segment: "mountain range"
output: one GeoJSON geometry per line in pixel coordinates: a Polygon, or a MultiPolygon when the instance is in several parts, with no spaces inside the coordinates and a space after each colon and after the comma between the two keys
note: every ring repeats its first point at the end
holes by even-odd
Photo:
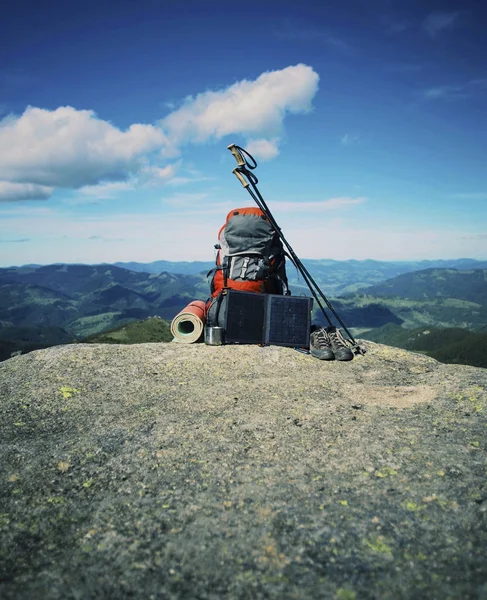
{"type": "MultiPolygon", "coordinates": [[[[377,283],[390,279],[402,274],[430,269],[455,269],[459,270],[474,269],[487,269],[487,261],[480,261],[467,258],[461,259],[439,260],[404,261],[349,260],[341,261],[326,259],[303,259],[303,263],[316,281],[327,295],[336,296],[354,292],[377,283]]],[[[115,266],[139,272],[154,273],[165,272],[192,275],[190,274],[206,273],[215,266],[214,261],[174,262],[162,260],[148,263],[128,262],[116,262],[115,266]]],[[[306,286],[295,267],[288,261],[287,272],[291,288],[294,293],[306,291],[306,286]]]]}
{"type": "Polygon", "coordinates": [[[354,294],[346,294],[340,298],[344,305],[357,308],[379,303],[394,314],[399,322],[409,329],[420,326],[457,327],[479,331],[487,325],[487,269],[470,269],[466,270],[444,269],[427,269],[422,271],[407,273],[366,288],[354,294]]]}
{"type": "MultiPolygon", "coordinates": [[[[135,270],[107,264],[95,265],[75,265],[59,264],[43,266],[32,265],[0,269],[0,359],[4,359],[17,350],[24,351],[83,339],[152,317],[170,320],[192,299],[207,299],[210,290],[205,274],[212,263],[170,263],[159,261],[148,265],[129,263],[135,270]],[[156,266],[182,270],[186,273],[163,272],[155,273],[143,271],[156,266]]],[[[306,261],[308,270],[330,299],[345,324],[356,334],[391,323],[411,329],[417,327],[454,327],[480,332],[487,322],[487,262],[463,259],[459,261],[435,261],[448,266],[416,270],[418,266],[432,261],[409,263],[390,263],[375,261],[306,261]],[[388,279],[385,275],[408,267],[412,270],[388,279]],[[452,264],[469,267],[461,270],[453,268],[452,264]]],[[[294,295],[310,293],[294,275],[290,264],[288,271],[294,295]]],[[[315,307],[315,322],[323,322],[323,318],[315,307]]]]}
{"type": "Polygon", "coordinates": [[[367,288],[366,293],[374,296],[389,297],[399,296],[415,300],[427,300],[441,298],[454,298],[480,304],[487,304],[487,268],[460,270],[449,268],[432,268],[417,272],[410,272],[376,284],[367,288]]]}

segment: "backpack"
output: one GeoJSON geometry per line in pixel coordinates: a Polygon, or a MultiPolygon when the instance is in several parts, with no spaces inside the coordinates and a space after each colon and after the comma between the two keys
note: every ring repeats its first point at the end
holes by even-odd
{"type": "Polygon", "coordinates": [[[207,324],[212,325],[219,325],[219,316],[223,295],[226,289],[232,289],[247,292],[290,295],[286,273],[286,257],[283,246],[278,234],[262,210],[256,207],[247,207],[232,210],[228,213],[225,224],[221,228],[218,234],[218,243],[214,246],[217,251],[215,268],[209,272],[208,276],[212,275],[210,286],[211,297],[207,305],[207,324]]]}

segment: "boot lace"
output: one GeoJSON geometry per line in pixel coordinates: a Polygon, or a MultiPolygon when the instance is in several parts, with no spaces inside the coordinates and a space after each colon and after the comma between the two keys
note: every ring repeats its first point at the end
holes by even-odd
{"type": "Polygon", "coordinates": [[[348,348],[349,346],[348,342],[347,341],[343,336],[340,330],[336,328],[329,332],[328,333],[329,338],[330,336],[331,341],[334,346],[344,348],[348,348]]]}
{"type": "Polygon", "coordinates": [[[328,334],[324,328],[320,328],[314,332],[314,344],[313,344],[316,348],[323,349],[330,347],[330,340],[328,334]]]}

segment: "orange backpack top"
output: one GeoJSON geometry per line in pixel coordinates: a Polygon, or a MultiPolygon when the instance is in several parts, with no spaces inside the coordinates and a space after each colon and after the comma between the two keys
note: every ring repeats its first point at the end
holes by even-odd
{"type": "Polygon", "coordinates": [[[213,274],[210,287],[212,297],[216,297],[224,289],[233,289],[243,291],[260,293],[289,294],[285,265],[285,253],[279,236],[262,210],[256,207],[247,207],[232,210],[227,216],[225,224],[221,228],[218,235],[216,266],[208,275],[213,274]]]}

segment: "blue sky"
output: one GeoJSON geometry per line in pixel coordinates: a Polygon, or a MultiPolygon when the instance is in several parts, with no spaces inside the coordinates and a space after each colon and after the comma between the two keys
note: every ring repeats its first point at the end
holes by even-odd
{"type": "Polygon", "coordinates": [[[0,68],[0,266],[32,263],[179,260],[212,260],[217,233],[229,209],[253,204],[231,172],[236,163],[225,147],[233,142],[249,149],[258,160],[259,188],[293,248],[301,258],[405,260],[470,257],[487,260],[487,6],[479,1],[344,0],[340,2],[250,1],[245,3],[177,1],[59,2],[33,3],[20,0],[2,9],[0,68]]]}

